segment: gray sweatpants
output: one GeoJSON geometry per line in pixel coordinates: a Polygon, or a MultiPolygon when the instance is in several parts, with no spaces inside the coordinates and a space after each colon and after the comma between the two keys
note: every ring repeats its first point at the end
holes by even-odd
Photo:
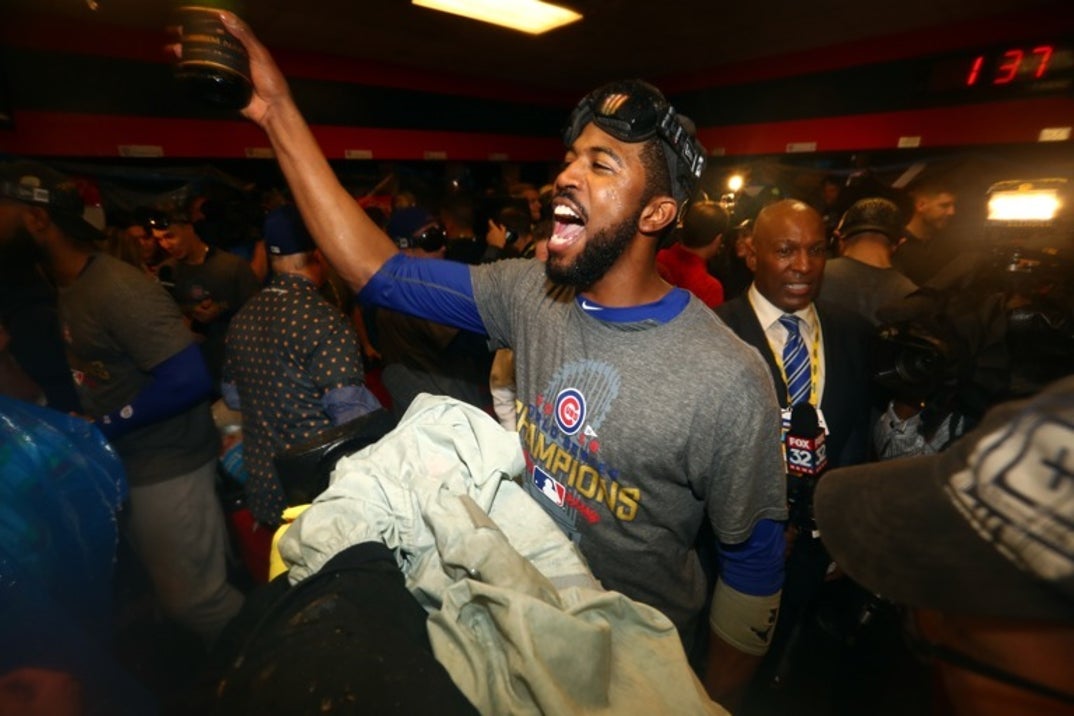
{"type": "Polygon", "coordinates": [[[158,483],[130,488],[130,513],[128,525],[130,541],[148,572],[159,601],[168,616],[199,634],[210,646],[227,623],[239,610],[243,602],[242,594],[227,582],[226,556],[229,545],[222,509],[214,489],[216,458],[194,471],[158,483]]]}

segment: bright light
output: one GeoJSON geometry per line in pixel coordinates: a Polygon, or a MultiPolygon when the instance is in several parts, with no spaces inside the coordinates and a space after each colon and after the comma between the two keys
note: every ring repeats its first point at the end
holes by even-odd
{"type": "Polygon", "coordinates": [[[562,7],[537,0],[412,0],[414,5],[450,13],[477,20],[502,26],[532,34],[540,34],[581,19],[582,15],[562,7]]]}
{"type": "Polygon", "coordinates": [[[988,221],[1039,221],[1044,222],[1051,221],[1056,215],[1061,207],[1061,203],[1055,190],[1041,190],[1037,191],[999,191],[990,196],[988,202],[988,221]]]}
{"type": "Polygon", "coordinates": [[[744,179],[740,174],[736,174],[729,177],[727,184],[728,188],[731,192],[738,192],[742,187],[744,183],[744,179]]]}

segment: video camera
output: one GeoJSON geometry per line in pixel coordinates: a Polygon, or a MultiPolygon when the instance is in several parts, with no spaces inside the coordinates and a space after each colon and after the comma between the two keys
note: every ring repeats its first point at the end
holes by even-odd
{"type": "Polygon", "coordinates": [[[1059,178],[1000,181],[988,188],[988,213],[979,250],[965,253],[927,284],[902,302],[882,309],[873,378],[896,398],[922,404],[940,404],[976,418],[994,402],[1031,394],[1056,378],[1074,372],[1074,209],[1072,205],[1072,182],[1059,178]]]}

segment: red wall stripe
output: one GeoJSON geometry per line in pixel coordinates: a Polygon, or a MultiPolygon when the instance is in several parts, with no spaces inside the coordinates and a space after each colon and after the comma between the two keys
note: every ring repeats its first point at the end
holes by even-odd
{"type": "MultiPolygon", "coordinates": [[[[788,145],[814,143],[816,152],[897,148],[901,137],[916,137],[923,148],[1038,142],[1041,129],[1074,125],[1074,99],[1052,98],[954,107],[779,122],[699,128],[699,137],[712,153],[730,155],[782,154],[788,151],[788,145]]],[[[242,121],[217,121],[93,115],[16,110],[14,131],[0,131],[0,150],[24,155],[120,157],[120,146],[140,145],[159,146],[166,158],[243,158],[248,150],[269,147],[266,137],[255,125],[242,121]]],[[[424,131],[315,125],[314,132],[329,159],[344,159],[348,150],[371,150],[373,159],[421,160],[430,158],[428,152],[442,153],[448,160],[487,161],[494,155],[512,161],[558,161],[563,151],[559,139],[474,133],[424,131]]]]}
{"type": "Polygon", "coordinates": [[[884,113],[865,114],[815,119],[699,128],[699,138],[710,152],[735,155],[786,154],[790,143],[806,144],[815,143],[816,152],[898,148],[900,137],[920,137],[920,147],[947,147],[987,144],[1036,143],[1043,128],[1070,127],[1074,122],[1074,99],[1050,98],[884,113]]]}
{"type": "MultiPolygon", "coordinates": [[[[245,121],[198,120],[14,110],[14,130],[0,130],[0,150],[21,155],[105,157],[122,156],[120,146],[160,147],[166,158],[245,158],[249,149],[269,148],[267,137],[257,126],[245,121]]],[[[563,154],[561,141],[555,137],[547,138],[475,133],[422,131],[321,125],[313,127],[314,133],[329,159],[344,159],[346,150],[371,150],[373,159],[419,160],[430,158],[428,152],[441,153],[447,160],[482,161],[493,159],[516,161],[557,161],[563,154]]]]}
{"type": "MultiPolygon", "coordinates": [[[[421,71],[384,63],[314,53],[272,48],[273,56],[286,76],[380,86],[520,102],[528,104],[547,104],[569,106],[577,99],[574,95],[526,88],[519,84],[421,71]]],[[[94,24],[90,33],[84,25],[62,18],[31,14],[15,14],[0,24],[0,44],[42,51],[100,56],[166,64],[173,61],[164,48],[171,40],[163,30],[155,32],[106,24],[94,24]]]]}

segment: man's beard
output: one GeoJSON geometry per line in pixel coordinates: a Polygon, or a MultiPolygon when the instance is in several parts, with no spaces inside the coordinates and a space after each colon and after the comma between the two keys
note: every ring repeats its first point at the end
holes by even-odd
{"type": "Polygon", "coordinates": [[[553,283],[572,287],[580,291],[585,291],[602,278],[624,252],[636,233],[640,210],[634,215],[617,224],[606,228],[586,238],[586,245],[576,257],[567,264],[567,259],[550,254],[545,266],[547,276],[553,283]]]}

